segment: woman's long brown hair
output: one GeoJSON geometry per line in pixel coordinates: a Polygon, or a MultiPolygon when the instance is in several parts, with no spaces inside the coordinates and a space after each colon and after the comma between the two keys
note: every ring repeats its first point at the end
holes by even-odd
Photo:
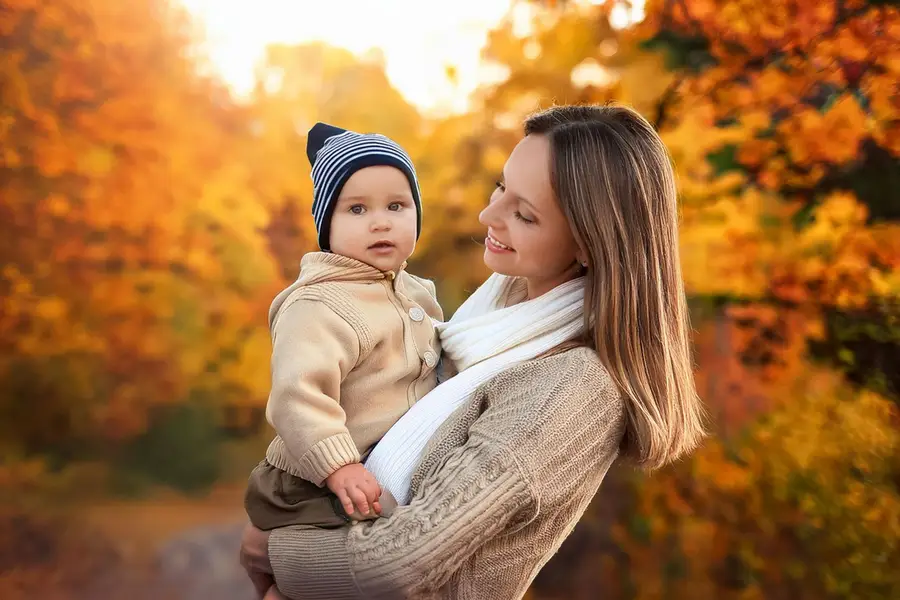
{"type": "Polygon", "coordinates": [[[525,135],[545,135],[551,144],[551,181],[556,197],[578,241],[587,252],[588,262],[586,299],[587,341],[596,351],[626,399],[627,423],[624,452],[646,469],[657,468],[696,448],[704,436],[704,411],[695,387],[690,346],[690,324],[679,258],[677,197],[674,172],[667,150],[652,126],[636,112],[623,106],[560,106],[532,115],[525,123],[525,135]]]}

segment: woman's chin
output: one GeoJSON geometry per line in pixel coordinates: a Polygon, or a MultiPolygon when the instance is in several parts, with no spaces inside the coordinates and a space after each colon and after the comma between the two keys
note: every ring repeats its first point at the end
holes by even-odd
{"type": "Polygon", "coordinates": [[[510,254],[498,254],[485,247],[483,259],[484,264],[493,272],[502,275],[510,276],[514,277],[519,275],[515,272],[515,268],[510,254]]]}

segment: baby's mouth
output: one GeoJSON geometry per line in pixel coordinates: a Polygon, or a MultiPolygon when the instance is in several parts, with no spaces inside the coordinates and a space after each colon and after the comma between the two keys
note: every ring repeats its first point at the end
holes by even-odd
{"type": "Polygon", "coordinates": [[[396,247],[393,242],[383,240],[377,242],[373,244],[368,247],[370,249],[384,249],[396,247]]]}

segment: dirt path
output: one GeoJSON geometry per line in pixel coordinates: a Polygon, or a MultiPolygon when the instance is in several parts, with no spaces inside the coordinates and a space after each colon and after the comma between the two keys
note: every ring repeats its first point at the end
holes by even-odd
{"type": "Polygon", "coordinates": [[[252,586],[237,561],[237,553],[243,522],[230,525],[209,526],[188,531],[161,546],[158,551],[158,570],[159,584],[164,588],[177,590],[182,600],[251,600],[254,596],[252,586]]]}
{"type": "Polygon", "coordinates": [[[115,540],[120,553],[132,568],[104,576],[90,586],[92,600],[142,600],[146,597],[176,600],[253,600],[252,586],[238,563],[237,555],[241,532],[246,518],[241,505],[242,488],[220,488],[201,500],[175,496],[158,498],[140,503],[110,503],[92,507],[85,516],[86,523],[108,538],[115,540]]]}

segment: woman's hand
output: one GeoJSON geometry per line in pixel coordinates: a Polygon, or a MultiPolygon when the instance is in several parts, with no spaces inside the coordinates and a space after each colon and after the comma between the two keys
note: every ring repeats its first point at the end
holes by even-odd
{"type": "Polygon", "coordinates": [[[247,572],[260,598],[274,599],[281,596],[267,595],[275,585],[272,566],[268,554],[269,533],[261,530],[248,523],[243,532],[240,550],[240,562],[247,572]]]}

